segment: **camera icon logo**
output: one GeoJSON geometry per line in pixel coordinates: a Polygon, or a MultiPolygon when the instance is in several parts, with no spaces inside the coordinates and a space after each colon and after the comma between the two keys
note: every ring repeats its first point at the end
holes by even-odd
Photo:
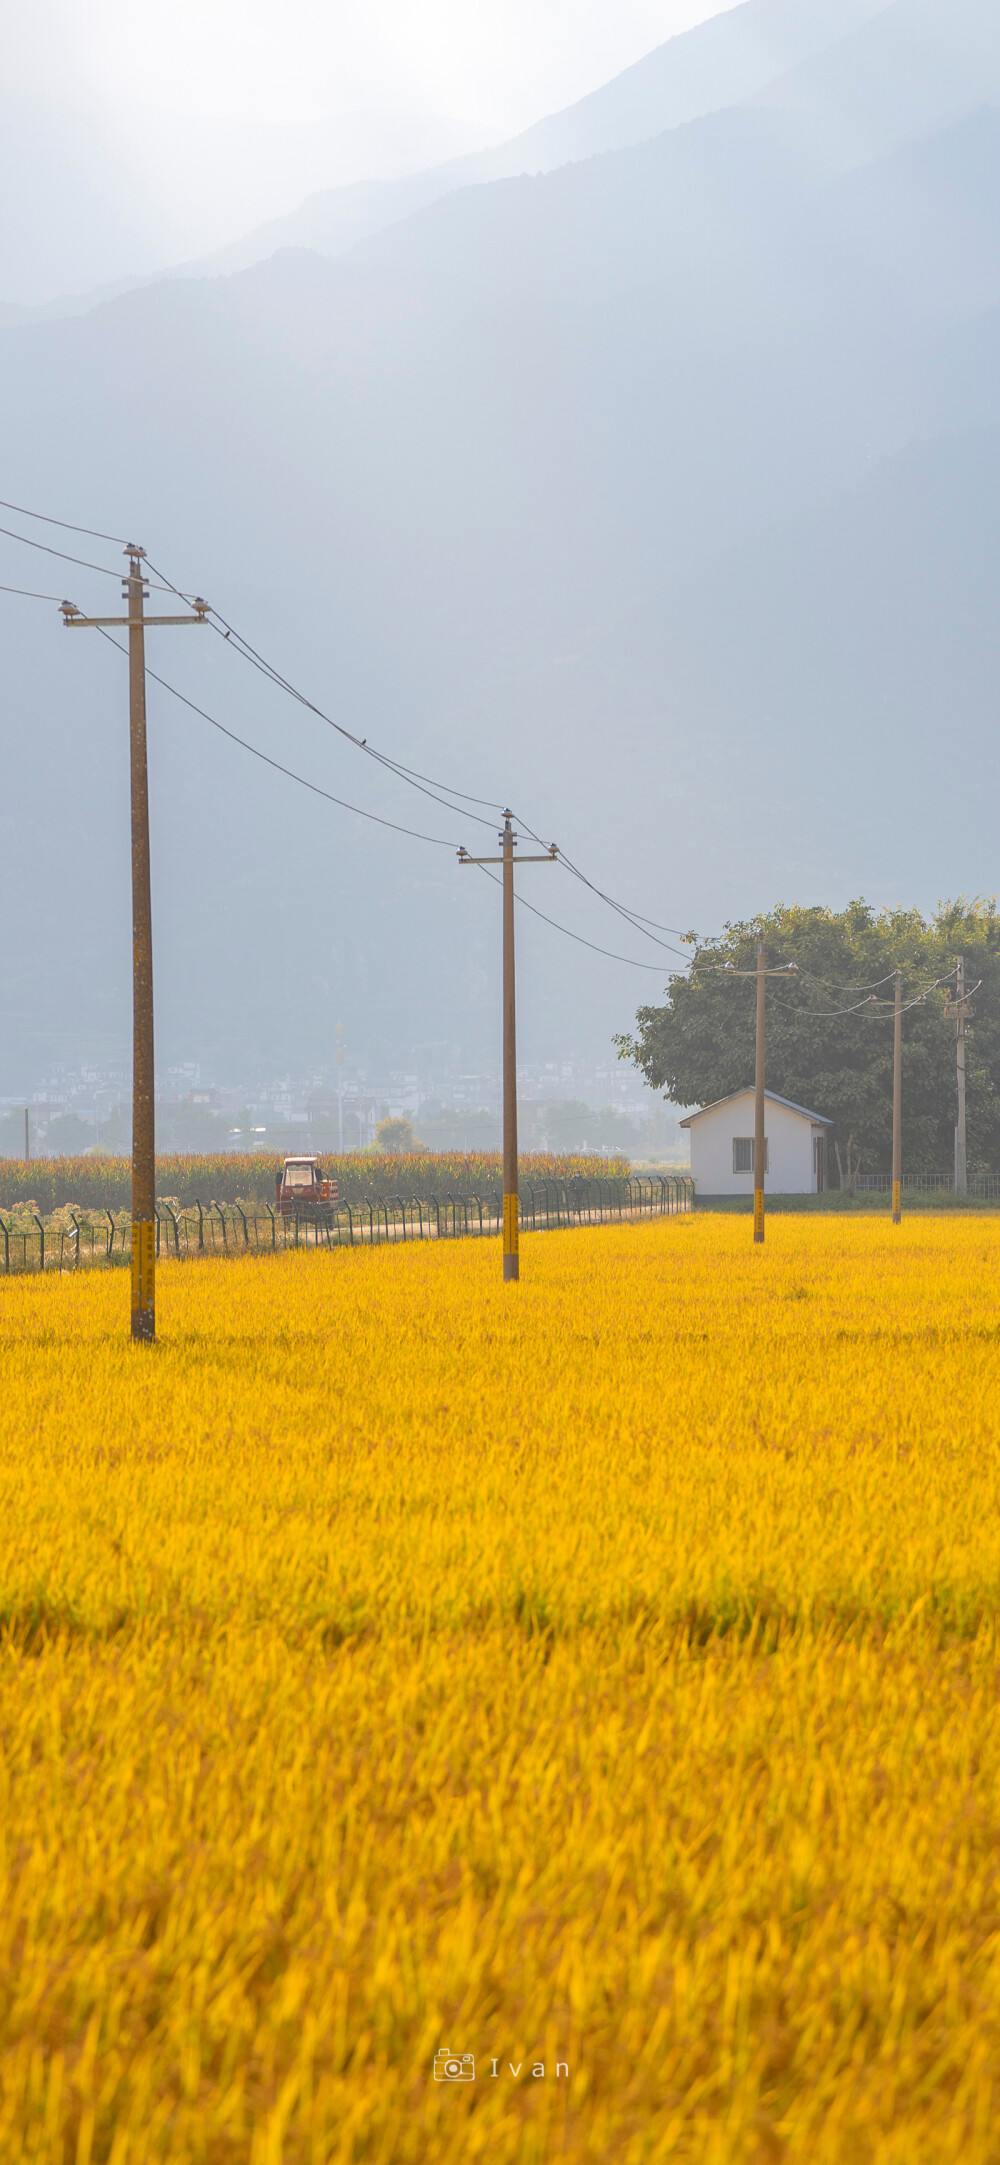
{"type": "Polygon", "coordinates": [[[435,2081],[473,2081],[475,2077],[475,2064],[474,2055],[470,2053],[455,2053],[443,2048],[435,2056],[433,2068],[435,2081]]]}

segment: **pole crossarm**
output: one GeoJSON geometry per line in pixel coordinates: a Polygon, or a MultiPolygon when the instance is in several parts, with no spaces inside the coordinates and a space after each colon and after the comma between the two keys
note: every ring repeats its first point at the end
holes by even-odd
{"type": "MultiPolygon", "coordinates": [[[[526,855],[514,854],[514,865],[530,863],[548,863],[556,860],[559,854],[557,845],[553,845],[542,855],[526,855]]],[[[462,848],[457,852],[459,863],[477,865],[503,865],[505,861],[504,856],[492,857],[472,856],[462,848]]]]}
{"type": "Polygon", "coordinates": [[[767,977],[784,977],[791,973],[798,974],[799,966],[794,963],[790,963],[785,965],[758,973],[756,970],[737,970],[735,966],[723,965],[723,974],[748,979],[755,982],[759,974],[767,977]]]}
{"type": "Polygon", "coordinates": [[[128,617],[85,617],[64,602],[61,606],[66,628],[95,628],[114,627],[130,629],[191,624],[208,622],[207,604],[193,614],[170,616],[136,618],[128,617]]]}

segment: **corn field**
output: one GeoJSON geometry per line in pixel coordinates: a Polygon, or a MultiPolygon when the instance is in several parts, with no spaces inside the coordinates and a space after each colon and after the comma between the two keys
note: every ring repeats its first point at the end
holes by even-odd
{"type": "MultiPolygon", "coordinates": [[[[502,1161],[499,1153],[432,1153],[383,1154],[362,1151],[340,1155],[324,1153],[321,1161],[339,1181],[342,1199],[352,1203],[364,1195],[404,1192],[424,1199],[443,1189],[466,1193],[501,1185],[502,1161]]],[[[130,1159],[93,1153],[76,1158],[0,1159],[0,1209],[30,1203],[43,1214],[69,1206],[83,1209],[129,1209],[131,1182],[130,1159]]],[[[275,1178],[283,1162],[281,1154],[256,1152],[166,1155],[157,1158],[157,1192],[186,1204],[214,1198],[224,1203],[275,1201],[275,1178]]],[[[518,1162],[526,1179],[619,1178],[629,1175],[627,1158],[527,1153],[518,1162]]]]}

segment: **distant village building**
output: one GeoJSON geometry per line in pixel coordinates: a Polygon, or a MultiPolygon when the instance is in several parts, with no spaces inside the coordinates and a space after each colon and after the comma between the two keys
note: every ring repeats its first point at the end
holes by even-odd
{"type": "MultiPolygon", "coordinates": [[[[692,1176],[700,1199],[752,1196],[754,1185],[754,1089],[749,1087],[687,1116],[679,1125],[690,1131],[692,1176]]],[[[766,1156],[764,1186],[772,1194],[805,1194],[822,1192],[828,1185],[831,1120],[768,1091],[765,1095],[766,1156]]]]}

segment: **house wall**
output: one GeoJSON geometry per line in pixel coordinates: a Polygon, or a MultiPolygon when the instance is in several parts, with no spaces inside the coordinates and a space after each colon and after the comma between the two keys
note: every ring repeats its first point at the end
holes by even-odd
{"type": "MultiPolygon", "coordinates": [[[[753,1173],[733,1174],[733,1139],[754,1135],[754,1094],[748,1090],[742,1098],[693,1118],[690,1128],[692,1174],[699,1194],[715,1196],[751,1195],[754,1187],[753,1173]]],[[[815,1193],[817,1187],[813,1159],[813,1137],[830,1131],[770,1100],[766,1101],[765,1126],[769,1149],[769,1169],[765,1177],[765,1190],[773,1194],[815,1193]]]]}

